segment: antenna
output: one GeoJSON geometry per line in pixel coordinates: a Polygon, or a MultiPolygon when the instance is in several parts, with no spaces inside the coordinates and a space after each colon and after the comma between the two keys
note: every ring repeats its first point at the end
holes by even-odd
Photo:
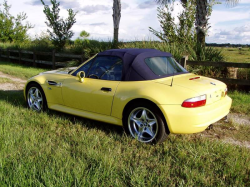
{"type": "Polygon", "coordinates": [[[170,85],[172,88],[173,82],[174,74],[173,74],[171,82],[171,85],[170,85]]]}

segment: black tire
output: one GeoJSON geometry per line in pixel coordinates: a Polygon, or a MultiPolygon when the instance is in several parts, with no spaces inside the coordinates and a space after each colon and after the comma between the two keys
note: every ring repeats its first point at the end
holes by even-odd
{"type": "Polygon", "coordinates": [[[26,89],[26,103],[28,108],[37,112],[46,111],[48,109],[47,105],[47,101],[44,93],[43,90],[39,84],[35,83],[32,83],[28,85],[26,89]],[[37,97],[33,99],[31,97],[31,93],[33,93],[33,97],[36,93],[38,90],[37,97]],[[39,103],[40,98],[41,100],[39,103]],[[36,105],[35,103],[36,101],[36,105]],[[38,107],[39,106],[41,107],[38,107]]]}
{"type": "MultiPolygon", "coordinates": [[[[123,126],[125,130],[126,133],[131,135],[132,137],[137,139],[139,141],[144,143],[159,144],[163,142],[167,139],[168,133],[169,132],[166,126],[165,125],[164,120],[165,120],[159,108],[150,103],[137,103],[130,105],[126,111],[124,112],[123,121],[123,126]],[[140,135],[136,136],[136,133],[140,133],[138,129],[135,128],[141,128],[134,120],[131,120],[132,116],[135,116],[134,113],[139,112],[135,115],[140,115],[142,119],[142,114],[145,109],[146,115],[147,116],[151,116],[152,122],[154,117],[156,122],[154,130],[152,130],[152,129],[153,128],[146,125],[149,124],[148,120],[143,124],[144,126],[143,128],[147,128],[151,128],[151,131],[151,132],[155,132],[155,134],[153,137],[146,132],[148,129],[145,132],[145,129],[143,131],[141,134],[145,133],[143,134],[147,135],[148,134],[149,138],[147,140],[147,137],[143,139],[144,138],[139,138],[140,135]],[[140,110],[141,110],[141,114],[140,114],[140,110]]],[[[150,134],[154,134],[154,133],[152,133],[150,134]]]]}

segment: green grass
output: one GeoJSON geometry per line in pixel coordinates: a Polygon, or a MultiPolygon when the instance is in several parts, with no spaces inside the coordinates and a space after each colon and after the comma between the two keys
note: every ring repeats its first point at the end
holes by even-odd
{"type": "Polygon", "coordinates": [[[155,146],[140,143],[126,136],[121,128],[114,126],[51,111],[38,114],[27,109],[23,100],[22,92],[0,91],[0,186],[185,186],[250,186],[250,164],[250,152],[248,149],[205,139],[200,136],[188,135],[170,135],[168,140],[163,144],[155,146]]]}
{"type": "Polygon", "coordinates": [[[13,83],[15,81],[12,81],[12,80],[8,78],[4,78],[0,77],[0,84],[5,83],[13,83]]]}
{"type": "Polygon", "coordinates": [[[6,62],[0,61],[0,71],[7,74],[15,76],[20,78],[27,79],[40,73],[45,71],[49,71],[46,69],[30,67],[23,65],[15,63],[10,62],[6,62]]]}
{"type": "Polygon", "coordinates": [[[232,91],[231,93],[230,91],[228,95],[232,98],[233,101],[231,111],[237,113],[245,114],[250,116],[250,94],[248,93],[241,92],[237,91],[232,91]]]}
{"type": "MultiPolygon", "coordinates": [[[[153,146],[139,143],[126,135],[122,128],[53,111],[38,113],[28,110],[25,104],[22,91],[0,91],[0,186],[185,186],[250,186],[250,165],[245,163],[250,163],[250,150],[245,148],[210,140],[198,134],[192,135],[170,135],[166,142],[160,145],[153,146]]],[[[248,140],[250,132],[250,127],[239,127],[229,123],[217,127],[213,132],[222,136],[236,138],[240,140],[248,140]]],[[[21,65],[1,63],[0,67],[10,74],[22,78],[27,78],[45,70],[30,68],[21,65]]],[[[233,100],[232,111],[247,114],[249,107],[250,95],[234,91],[229,93],[233,100]]],[[[10,81],[2,78],[1,80],[10,81]]]]}
{"type": "Polygon", "coordinates": [[[236,48],[221,48],[222,50],[222,54],[225,56],[226,60],[226,61],[231,62],[239,62],[244,63],[242,62],[250,63],[250,48],[244,48],[240,49],[236,48]]]}

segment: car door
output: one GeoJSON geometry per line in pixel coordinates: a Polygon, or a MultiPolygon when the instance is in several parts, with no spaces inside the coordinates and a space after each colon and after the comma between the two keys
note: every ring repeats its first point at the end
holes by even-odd
{"type": "Polygon", "coordinates": [[[75,72],[73,73],[71,78],[66,79],[63,84],[62,91],[63,98],[64,104],[68,107],[100,114],[106,115],[110,115],[111,113],[112,104],[116,89],[120,82],[122,73],[122,61],[120,58],[111,56],[101,56],[97,57],[85,65],[81,67],[75,72]],[[86,76],[84,79],[84,82],[81,83],[76,75],[80,71],[85,70],[86,76]]]}

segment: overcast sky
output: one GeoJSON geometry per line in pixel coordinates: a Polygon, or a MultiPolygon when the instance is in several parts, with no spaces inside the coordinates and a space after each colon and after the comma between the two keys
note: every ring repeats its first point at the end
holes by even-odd
{"type": "MultiPolygon", "coordinates": [[[[206,43],[223,43],[246,44],[250,44],[250,0],[240,0],[239,4],[234,7],[230,7],[224,4],[214,6],[212,14],[209,21],[211,26],[208,37],[206,39],[206,43]]],[[[66,9],[71,8],[76,11],[78,11],[76,18],[77,22],[73,27],[74,34],[75,32],[74,38],[79,36],[80,31],[85,30],[90,33],[92,39],[107,40],[111,40],[113,36],[113,29],[112,10],[113,0],[57,0],[61,2],[61,16],[66,18],[67,14],[66,9]]],[[[126,41],[148,39],[156,39],[149,31],[148,27],[152,27],[157,30],[160,30],[160,25],[157,16],[157,4],[152,0],[122,0],[122,16],[121,18],[119,36],[121,40],[126,41]]],[[[11,14],[15,15],[20,12],[24,12],[27,13],[29,23],[30,22],[35,27],[28,32],[33,38],[37,35],[40,35],[42,31],[46,32],[47,28],[45,24],[45,16],[43,12],[43,7],[40,0],[8,0],[8,3],[12,6],[11,10],[11,14]]],[[[181,10],[180,6],[178,2],[175,3],[175,13],[181,10]]],[[[45,0],[45,4],[49,4],[49,0],[45,0]]],[[[3,0],[0,0],[2,5],[3,0]]]]}

